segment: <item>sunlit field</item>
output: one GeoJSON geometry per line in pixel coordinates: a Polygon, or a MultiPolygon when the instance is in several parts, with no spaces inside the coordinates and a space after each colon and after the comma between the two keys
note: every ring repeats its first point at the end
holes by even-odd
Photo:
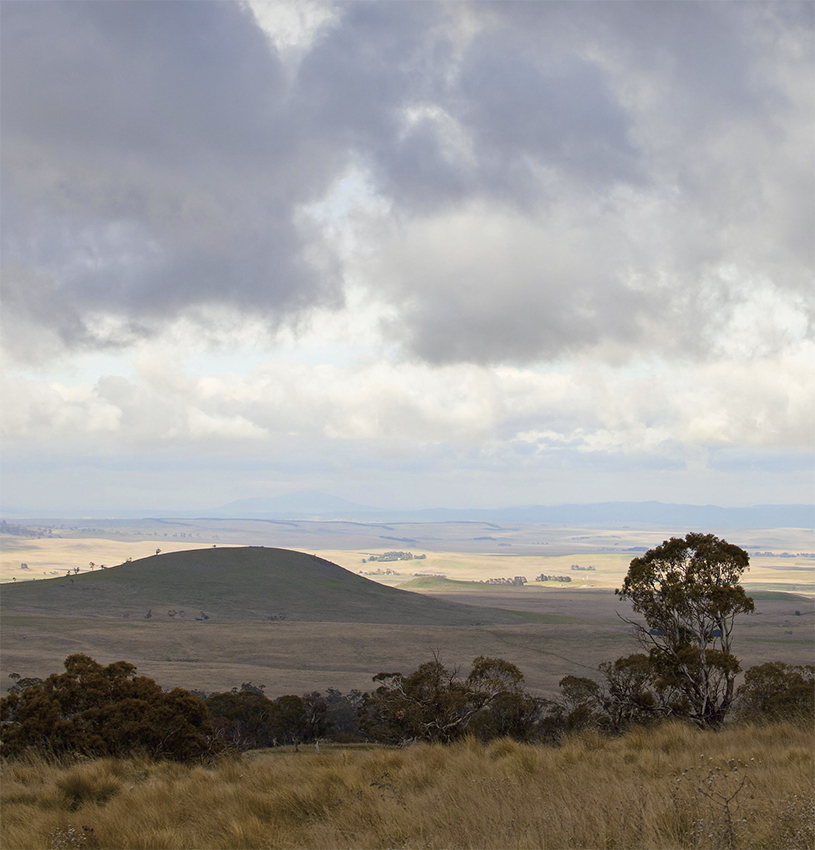
{"type": "Polygon", "coordinates": [[[616,740],[585,732],[554,747],[500,740],[484,745],[472,740],[450,746],[419,745],[405,749],[331,746],[259,751],[195,767],[130,759],[51,764],[41,760],[2,765],[2,847],[7,848],[237,848],[567,848],[746,848],[806,850],[815,843],[815,786],[811,729],[788,724],[731,728],[714,734],[673,722],[655,730],[636,730],[616,740]]]}
{"type": "MultiPolygon", "coordinates": [[[[528,589],[548,589],[614,588],[620,585],[635,552],[618,553],[581,551],[557,555],[503,554],[426,550],[418,546],[396,543],[392,546],[352,549],[288,547],[310,552],[373,580],[392,586],[401,586],[413,581],[419,574],[439,575],[458,582],[481,582],[491,578],[526,577],[529,581],[528,589]],[[410,551],[415,554],[424,554],[425,558],[408,561],[368,562],[370,554],[380,555],[392,549],[410,551]],[[535,578],[540,574],[569,576],[571,583],[549,582],[536,585],[535,578]],[[572,565],[595,568],[591,570],[571,570],[572,565]]],[[[130,538],[121,540],[93,536],[24,538],[0,535],[0,582],[19,581],[64,576],[68,570],[90,571],[104,565],[108,567],[149,556],[159,547],[162,552],[183,551],[208,546],[244,545],[232,540],[211,543],[211,533],[188,540],[151,534],[141,539],[130,538]]],[[[772,556],[753,556],[743,583],[749,588],[815,594],[815,560],[772,556]]],[[[457,586],[456,592],[478,592],[487,588],[457,586]]],[[[408,588],[422,593],[423,588],[415,584],[408,588]]]]}
{"type": "Polygon", "coordinates": [[[133,560],[150,556],[159,548],[164,552],[184,551],[203,547],[201,542],[180,542],[176,540],[168,541],[160,538],[139,540],[114,540],[90,537],[64,538],[21,538],[2,535],[0,539],[0,582],[21,581],[65,576],[67,572],[77,569],[82,573],[98,569],[103,565],[109,567],[123,563],[129,558],[133,560]]]}

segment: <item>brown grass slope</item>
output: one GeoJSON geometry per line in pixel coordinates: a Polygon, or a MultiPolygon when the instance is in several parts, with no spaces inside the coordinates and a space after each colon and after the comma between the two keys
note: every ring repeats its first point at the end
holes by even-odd
{"type": "Polygon", "coordinates": [[[292,621],[368,623],[402,625],[475,625],[520,622],[520,617],[510,612],[437,600],[375,583],[316,556],[290,550],[260,547],[185,550],[148,557],[104,570],[72,576],[3,586],[0,607],[3,617],[18,613],[81,617],[144,618],[148,610],[166,620],[167,611],[173,609],[190,621],[205,612],[210,622],[229,621],[247,622],[281,618],[292,621]]]}
{"type": "Polygon", "coordinates": [[[422,745],[402,750],[321,747],[319,751],[272,751],[224,760],[208,768],[111,759],[55,766],[38,760],[0,765],[0,847],[37,849],[66,847],[241,850],[272,848],[402,848],[406,850],[478,850],[590,848],[650,850],[811,850],[815,841],[815,791],[811,729],[788,724],[735,728],[712,734],[675,723],[609,740],[592,732],[566,739],[560,747],[520,744],[502,739],[483,746],[471,739],[449,747],[422,745]]]}

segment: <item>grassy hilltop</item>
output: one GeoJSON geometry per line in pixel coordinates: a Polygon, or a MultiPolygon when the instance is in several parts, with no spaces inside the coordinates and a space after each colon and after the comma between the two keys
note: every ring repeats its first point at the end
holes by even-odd
{"type": "Polygon", "coordinates": [[[4,586],[0,605],[4,616],[14,613],[69,615],[73,617],[145,618],[147,613],[166,620],[168,611],[177,611],[175,616],[193,620],[204,615],[212,622],[258,622],[272,618],[292,621],[413,625],[475,625],[519,622],[520,618],[509,612],[439,600],[378,584],[321,558],[292,550],[260,547],[210,548],[155,555],[94,572],[4,586]]]}

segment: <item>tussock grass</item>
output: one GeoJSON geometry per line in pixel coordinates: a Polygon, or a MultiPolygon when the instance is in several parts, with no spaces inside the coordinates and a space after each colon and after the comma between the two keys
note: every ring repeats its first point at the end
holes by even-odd
{"type": "Polygon", "coordinates": [[[321,753],[270,751],[228,758],[208,768],[145,761],[104,759],[62,765],[34,760],[2,765],[2,847],[11,850],[63,847],[114,848],[371,848],[662,848],[805,850],[815,847],[815,781],[811,729],[789,724],[736,727],[712,734],[679,723],[638,730],[614,740],[589,732],[572,736],[556,748],[501,740],[484,745],[471,739],[451,746],[419,745],[410,749],[321,747],[321,753]]]}

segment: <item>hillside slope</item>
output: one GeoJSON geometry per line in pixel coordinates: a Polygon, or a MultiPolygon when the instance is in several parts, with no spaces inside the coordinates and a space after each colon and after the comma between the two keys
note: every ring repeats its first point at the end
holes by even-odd
{"type": "Polygon", "coordinates": [[[62,578],[4,585],[0,605],[3,617],[13,613],[34,613],[76,617],[104,617],[166,620],[170,611],[176,611],[175,617],[205,622],[283,620],[420,625],[469,625],[518,622],[518,617],[508,612],[447,602],[381,585],[315,556],[290,550],[260,547],[184,550],[145,558],[100,571],[62,578]]]}

